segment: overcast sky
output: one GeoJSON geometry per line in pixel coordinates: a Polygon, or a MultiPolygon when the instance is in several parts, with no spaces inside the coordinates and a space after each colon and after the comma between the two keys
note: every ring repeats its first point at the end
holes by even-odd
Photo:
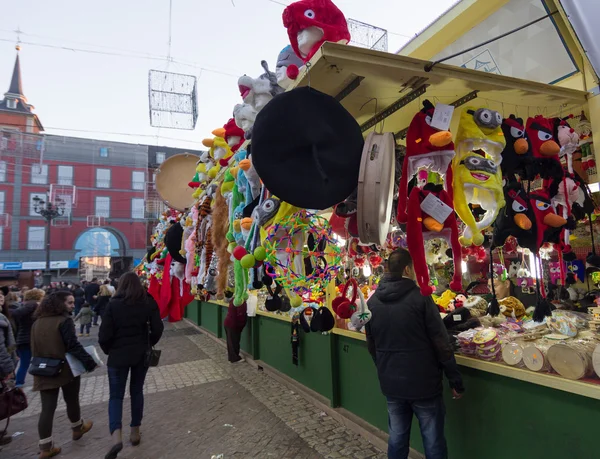
{"type": "MultiPolygon", "coordinates": [[[[191,148],[202,148],[200,143],[214,128],[222,126],[231,116],[233,106],[241,101],[237,86],[237,77],[245,73],[254,77],[262,73],[260,61],[265,58],[273,70],[279,52],[289,41],[281,19],[283,9],[291,0],[176,0],[172,8],[172,36],[171,55],[176,62],[167,64],[166,59],[143,59],[132,55],[166,56],[168,51],[169,0],[105,0],[101,2],[66,0],[43,1],[25,0],[14,1],[0,0],[4,14],[0,26],[0,93],[7,91],[14,62],[16,37],[14,29],[21,29],[21,61],[25,96],[34,106],[48,133],[191,148]],[[198,76],[199,117],[194,131],[152,128],[149,123],[148,106],[148,72],[151,68],[198,76]],[[65,49],[70,47],[98,51],[93,53],[65,49]],[[126,57],[101,53],[116,53],[130,55],[126,57]],[[130,133],[125,137],[108,133],[130,133]],[[95,131],[99,132],[78,132],[65,129],[95,131]]],[[[456,0],[429,0],[418,3],[412,0],[336,0],[335,2],[347,17],[389,30],[389,51],[393,52],[453,4],[456,0]]]]}

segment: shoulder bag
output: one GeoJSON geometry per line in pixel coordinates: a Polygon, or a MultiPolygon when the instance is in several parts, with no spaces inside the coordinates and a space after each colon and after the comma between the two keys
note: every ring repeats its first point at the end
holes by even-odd
{"type": "Polygon", "coordinates": [[[148,346],[145,357],[145,367],[154,367],[158,366],[161,354],[161,350],[155,349],[152,345],[150,339],[150,332],[151,330],[150,323],[148,320],[147,324],[148,346]]]}
{"type": "Polygon", "coordinates": [[[5,429],[0,434],[0,440],[6,434],[9,426],[11,416],[15,415],[25,410],[28,406],[27,397],[21,388],[9,387],[7,383],[1,382],[0,405],[0,420],[7,419],[5,429]]]}
{"type": "Polygon", "coordinates": [[[35,376],[54,377],[59,375],[62,371],[65,361],[66,360],[60,359],[49,358],[41,357],[33,357],[31,361],[30,367],[28,371],[31,375],[35,376]]]}

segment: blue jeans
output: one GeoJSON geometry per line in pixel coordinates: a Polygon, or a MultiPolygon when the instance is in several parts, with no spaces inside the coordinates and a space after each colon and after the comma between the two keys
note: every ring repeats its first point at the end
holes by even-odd
{"type": "Polygon", "coordinates": [[[108,371],[110,393],[109,404],[109,426],[111,435],[116,430],[122,429],[122,421],[123,401],[129,372],[131,372],[130,388],[131,408],[131,412],[132,418],[130,426],[137,427],[141,425],[143,414],[144,403],[143,388],[146,375],[148,369],[143,362],[133,367],[107,367],[108,371]]]}
{"type": "Polygon", "coordinates": [[[447,459],[448,455],[444,431],[445,408],[442,395],[430,399],[413,401],[388,398],[389,431],[388,454],[388,459],[408,459],[410,436],[413,414],[417,417],[420,428],[425,451],[426,459],[447,459]]]}
{"type": "Polygon", "coordinates": [[[20,360],[18,369],[16,373],[16,379],[15,384],[18,386],[24,386],[25,381],[32,357],[30,345],[19,345],[17,349],[17,353],[20,360]]]}

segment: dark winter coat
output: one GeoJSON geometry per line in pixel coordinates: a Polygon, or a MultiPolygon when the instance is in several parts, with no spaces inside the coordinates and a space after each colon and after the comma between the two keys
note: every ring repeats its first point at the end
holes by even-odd
{"type": "Polygon", "coordinates": [[[241,306],[237,307],[233,305],[233,300],[229,304],[228,311],[226,317],[224,321],[224,327],[237,331],[241,332],[244,328],[247,322],[247,305],[245,301],[241,306]]]}
{"type": "Polygon", "coordinates": [[[12,329],[12,327],[8,319],[5,315],[0,313],[0,379],[4,379],[6,376],[14,371],[16,366],[15,345],[14,335],[12,329]]]}
{"type": "Polygon", "coordinates": [[[86,285],[84,290],[85,300],[87,302],[91,305],[93,306],[95,305],[97,301],[98,300],[93,297],[98,295],[100,289],[100,285],[96,283],[91,283],[87,285],[86,285]]]}
{"type": "Polygon", "coordinates": [[[435,397],[443,392],[443,370],[450,383],[450,387],[460,392],[464,391],[462,381],[447,334],[437,307],[430,297],[423,297],[417,285],[411,279],[395,277],[387,274],[381,280],[377,289],[368,302],[372,317],[366,328],[368,348],[376,364],[381,390],[386,397],[396,399],[417,400],[435,397]]]}
{"type": "Polygon", "coordinates": [[[16,342],[18,346],[30,346],[30,340],[31,330],[34,320],[33,315],[38,305],[37,301],[26,301],[16,310],[11,312],[13,318],[16,324],[17,330],[16,342]]]}
{"type": "Polygon", "coordinates": [[[85,298],[85,292],[83,288],[79,287],[73,291],[73,295],[75,300],[75,309],[78,310],[81,308],[86,301],[85,298]]]}
{"type": "Polygon", "coordinates": [[[113,296],[105,309],[99,333],[99,343],[104,353],[108,355],[107,366],[116,367],[128,367],[135,366],[142,362],[150,345],[155,345],[161,338],[164,326],[160,316],[158,305],[149,294],[145,300],[136,304],[127,304],[122,296],[113,296]]]}
{"type": "Polygon", "coordinates": [[[94,311],[97,315],[102,317],[111,298],[111,296],[104,295],[100,295],[97,299],[96,301],[97,301],[94,307],[94,311]]]}
{"type": "Polygon", "coordinates": [[[51,377],[34,376],[33,391],[39,391],[59,388],[72,381],[74,377],[66,360],[66,353],[70,353],[82,363],[86,371],[92,371],[97,366],[94,360],[85,350],[77,338],[74,323],[69,314],[41,317],[37,318],[33,324],[31,331],[31,343],[32,357],[41,357],[64,360],[62,372],[58,375],[51,377]]]}

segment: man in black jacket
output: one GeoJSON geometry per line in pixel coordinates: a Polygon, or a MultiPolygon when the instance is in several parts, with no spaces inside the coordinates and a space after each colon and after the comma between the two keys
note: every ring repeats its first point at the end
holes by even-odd
{"type": "Polygon", "coordinates": [[[415,275],[411,257],[407,250],[398,249],[390,255],[386,265],[386,271],[377,289],[368,302],[373,317],[366,326],[367,345],[376,365],[381,389],[388,401],[389,430],[388,457],[392,459],[407,459],[409,452],[409,442],[413,413],[417,416],[427,459],[447,459],[447,448],[444,433],[445,409],[442,396],[443,390],[443,371],[448,379],[455,398],[460,398],[464,390],[462,381],[446,331],[437,308],[430,297],[423,297],[414,280],[415,275]]]}

